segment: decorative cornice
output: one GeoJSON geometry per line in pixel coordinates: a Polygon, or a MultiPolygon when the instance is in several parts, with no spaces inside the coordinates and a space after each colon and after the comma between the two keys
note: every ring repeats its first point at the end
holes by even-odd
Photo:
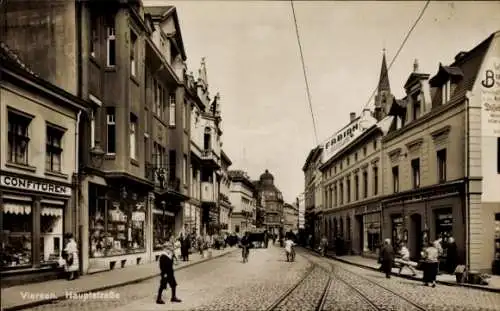
{"type": "Polygon", "coordinates": [[[380,157],[376,157],[376,158],[370,161],[372,165],[376,165],[380,160],[380,157]]]}
{"type": "Polygon", "coordinates": [[[413,149],[419,148],[422,144],[424,140],[423,138],[420,138],[416,139],[407,143],[406,146],[408,150],[413,149]]]}
{"type": "Polygon", "coordinates": [[[402,150],[401,148],[397,148],[393,150],[389,152],[388,151],[388,156],[391,157],[391,158],[400,154],[402,150]]]}
{"type": "Polygon", "coordinates": [[[435,139],[439,138],[440,136],[444,136],[448,135],[451,129],[451,125],[447,125],[435,131],[431,132],[431,136],[435,139]]]}
{"type": "Polygon", "coordinates": [[[356,167],[353,171],[354,174],[357,174],[360,170],[359,166],[357,169],[356,167]]]}
{"type": "MultiPolygon", "coordinates": [[[[366,170],[368,168],[369,164],[370,163],[366,163],[362,165],[361,168],[362,170],[366,170]]],[[[373,160],[372,163],[373,165],[373,160]]]]}

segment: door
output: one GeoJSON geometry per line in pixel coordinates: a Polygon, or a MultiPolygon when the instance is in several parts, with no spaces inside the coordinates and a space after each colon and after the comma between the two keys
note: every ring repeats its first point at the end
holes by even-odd
{"type": "Polygon", "coordinates": [[[410,231],[408,245],[410,252],[410,256],[412,260],[418,260],[420,257],[420,253],[422,250],[421,236],[422,234],[422,219],[421,215],[417,214],[413,214],[410,218],[411,219],[410,226],[410,231]]]}

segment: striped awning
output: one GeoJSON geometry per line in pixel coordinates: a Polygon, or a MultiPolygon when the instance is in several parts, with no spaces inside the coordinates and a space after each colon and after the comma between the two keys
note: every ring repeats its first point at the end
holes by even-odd
{"type": "Polygon", "coordinates": [[[43,216],[47,216],[62,217],[63,215],[63,210],[62,208],[46,207],[42,207],[41,211],[41,215],[43,216]]]}
{"type": "Polygon", "coordinates": [[[3,203],[3,211],[4,213],[17,214],[31,214],[31,205],[23,203],[3,203]]]}

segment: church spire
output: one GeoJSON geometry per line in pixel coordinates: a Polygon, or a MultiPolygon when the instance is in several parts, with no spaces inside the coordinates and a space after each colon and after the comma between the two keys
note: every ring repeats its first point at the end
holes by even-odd
{"type": "Polygon", "coordinates": [[[381,69],[378,86],[378,92],[385,91],[390,92],[390,87],[388,73],[387,65],[386,61],[385,48],[383,50],[383,56],[381,69]]]}

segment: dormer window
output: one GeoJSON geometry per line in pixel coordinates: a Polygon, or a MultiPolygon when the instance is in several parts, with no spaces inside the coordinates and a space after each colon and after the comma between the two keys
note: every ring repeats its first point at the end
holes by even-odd
{"type": "Polygon", "coordinates": [[[442,103],[443,105],[447,103],[450,99],[451,95],[451,84],[450,80],[447,80],[442,86],[441,90],[442,94],[442,103]]]}
{"type": "Polygon", "coordinates": [[[414,95],[416,96],[413,96],[413,112],[412,118],[413,120],[417,120],[420,117],[421,113],[421,103],[420,99],[418,95],[414,95]]]}

